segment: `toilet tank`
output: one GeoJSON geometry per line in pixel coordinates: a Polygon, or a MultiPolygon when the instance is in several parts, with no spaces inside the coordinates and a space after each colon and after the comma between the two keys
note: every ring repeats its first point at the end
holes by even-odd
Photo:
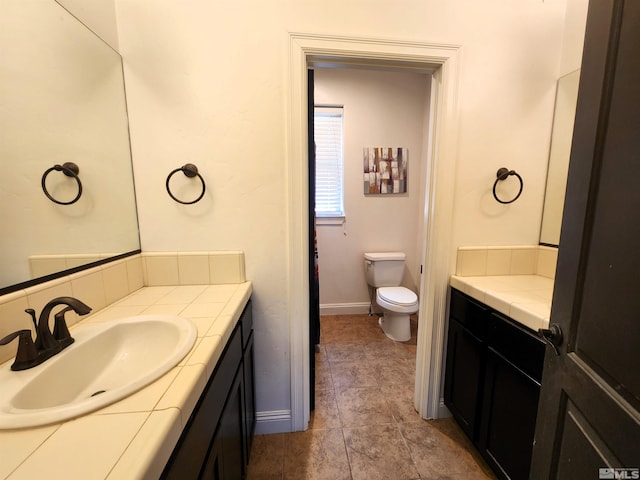
{"type": "Polygon", "coordinates": [[[367,283],[374,287],[397,286],[401,285],[404,272],[404,267],[406,255],[402,252],[382,252],[378,253],[364,253],[365,270],[367,283]]]}

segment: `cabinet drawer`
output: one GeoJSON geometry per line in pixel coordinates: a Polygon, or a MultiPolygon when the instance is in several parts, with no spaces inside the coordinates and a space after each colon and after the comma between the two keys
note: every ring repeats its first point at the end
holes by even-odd
{"type": "Polygon", "coordinates": [[[450,317],[454,318],[462,325],[481,340],[486,339],[488,327],[489,308],[457,290],[452,288],[451,290],[450,317]]]}
{"type": "Polygon", "coordinates": [[[541,382],[545,349],[545,343],[536,335],[523,327],[517,325],[510,320],[496,313],[490,314],[490,322],[488,344],[490,347],[534,379],[538,382],[541,382]]]}

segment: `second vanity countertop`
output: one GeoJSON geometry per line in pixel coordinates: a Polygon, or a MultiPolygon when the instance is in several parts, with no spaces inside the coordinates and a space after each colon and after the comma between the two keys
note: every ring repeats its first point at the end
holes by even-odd
{"type": "Polygon", "coordinates": [[[140,314],[173,314],[189,319],[198,327],[197,341],[185,358],[164,376],[127,398],[84,416],[61,423],[34,428],[0,431],[0,450],[2,457],[0,464],[0,478],[13,480],[38,478],[57,479],[157,479],[164,468],[209,378],[213,372],[234,327],[252,293],[251,281],[238,284],[186,286],[145,287],[71,327],[71,333],[82,326],[140,314]]]}
{"type": "Polygon", "coordinates": [[[554,284],[554,280],[540,275],[469,276],[463,276],[451,275],[449,285],[535,331],[541,328],[548,328],[554,284]]]}

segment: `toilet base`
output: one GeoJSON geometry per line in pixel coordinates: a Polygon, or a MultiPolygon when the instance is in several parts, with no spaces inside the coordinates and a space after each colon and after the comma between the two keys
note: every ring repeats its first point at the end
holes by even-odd
{"type": "Polygon", "coordinates": [[[410,340],[411,336],[410,323],[410,316],[407,314],[390,314],[385,311],[385,315],[379,318],[378,323],[387,337],[394,341],[403,342],[410,340]]]}

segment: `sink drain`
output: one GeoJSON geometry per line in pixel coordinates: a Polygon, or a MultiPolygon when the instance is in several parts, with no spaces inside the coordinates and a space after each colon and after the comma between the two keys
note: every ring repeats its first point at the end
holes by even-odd
{"type": "Polygon", "coordinates": [[[101,390],[97,391],[90,395],[90,397],[93,397],[101,394],[106,392],[106,390],[101,390]]]}

